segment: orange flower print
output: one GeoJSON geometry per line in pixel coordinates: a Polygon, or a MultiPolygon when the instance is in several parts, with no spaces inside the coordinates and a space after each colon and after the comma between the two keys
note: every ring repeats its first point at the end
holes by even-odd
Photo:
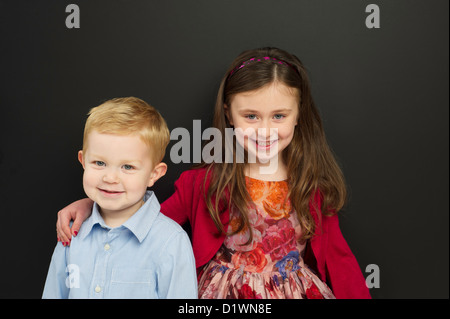
{"type": "Polygon", "coordinates": [[[262,202],[263,206],[266,213],[271,217],[276,220],[289,217],[290,210],[291,209],[287,210],[284,205],[280,204],[274,205],[272,203],[265,201],[262,202]]]}
{"type": "Polygon", "coordinates": [[[250,178],[246,178],[246,183],[247,189],[252,200],[255,202],[259,201],[264,195],[265,191],[265,186],[266,182],[259,180],[250,178]]]}
{"type": "Polygon", "coordinates": [[[248,178],[247,179],[247,189],[252,200],[257,206],[259,205],[263,207],[265,212],[272,218],[276,220],[284,218],[288,218],[292,208],[290,201],[287,197],[288,193],[288,185],[286,181],[269,182],[248,178]]]}
{"type": "Polygon", "coordinates": [[[254,272],[261,272],[267,264],[267,260],[264,252],[258,245],[254,250],[246,252],[237,252],[233,254],[232,258],[232,262],[235,267],[238,268],[243,265],[245,271],[254,272]]]}
{"type": "Polygon", "coordinates": [[[290,201],[287,197],[288,193],[288,186],[286,182],[271,182],[268,184],[269,188],[268,193],[266,198],[262,203],[265,210],[272,218],[277,220],[283,218],[288,218],[290,213],[292,209],[290,201]]]}
{"type": "Polygon", "coordinates": [[[235,232],[239,227],[239,219],[237,218],[231,218],[230,222],[229,223],[229,231],[231,232],[235,232]]]}

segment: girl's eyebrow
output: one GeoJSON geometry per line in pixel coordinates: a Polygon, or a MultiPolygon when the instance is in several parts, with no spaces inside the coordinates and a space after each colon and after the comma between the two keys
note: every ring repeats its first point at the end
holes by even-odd
{"type": "Polygon", "coordinates": [[[258,113],[258,110],[257,109],[245,108],[241,108],[243,109],[239,109],[238,112],[245,113],[258,113]]]}
{"type": "Polygon", "coordinates": [[[288,113],[293,111],[293,109],[291,108],[282,108],[280,109],[274,110],[273,113],[288,113]]]}
{"type": "MultiPolygon", "coordinates": [[[[291,108],[279,108],[281,109],[277,109],[273,111],[271,112],[273,113],[288,113],[293,111],[293,109],[291,108]]],[[[248,108],[244,108],[240,110],[239,111],[239,112],[244,113],[258,113],[260,112],[256,109],[248,108]]]]}

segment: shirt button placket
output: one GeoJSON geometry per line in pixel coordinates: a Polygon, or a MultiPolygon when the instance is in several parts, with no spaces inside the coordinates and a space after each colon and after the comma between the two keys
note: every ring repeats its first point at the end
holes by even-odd
{"type": "Polygon", "coordinates": [[[94,290],[96,293],[100,293],[102,290],[102,288],[98,285],[97,285],[94,290]]]}
{"type": "Polygon", "coordinates": [[[109,232],[106,232],[103,243],[103,254],[100,254],[98,261],[97,261],[94,273],[94,278],[93,278],[95,285],[93,288],[94,298],[104,298],[105,284],[106,284],[107,276],[108,261],[111,253],[111,246],[108,242],[110,239],[109,232]]]}
{"type": "MultiPolygon", "coordinates": [[[[106,255],[105,256],[105,272],[107,267],[110,251],[111,247],[109,243],[105,243],[103,247],[104,250],[106,255]]],[[[97,296],[103,298],[103,287],[97,284],[94,290],[97,296]]],[[[106,278],[106,273],[104,275],[106,278]]]]}

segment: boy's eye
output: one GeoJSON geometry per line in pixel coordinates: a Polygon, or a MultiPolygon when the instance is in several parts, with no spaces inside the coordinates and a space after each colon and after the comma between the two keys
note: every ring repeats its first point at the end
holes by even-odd
{"type": "Polygon", "coordinates": [[[122,166],[124,167],[123,168],[126,170],[132,170],[134,167],[130,165],[126,164],[122,166]]]}
{"type": "Polygon", "coordinates": [[[106,166],[106,164],[102,161],[95,161],[94,164],[98,166],[106,166]]]}

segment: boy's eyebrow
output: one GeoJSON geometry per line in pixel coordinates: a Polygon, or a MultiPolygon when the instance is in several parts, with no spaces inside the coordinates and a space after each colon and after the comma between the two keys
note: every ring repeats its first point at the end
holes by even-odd
{"type": "Polygon", "coordinates": [[[96,158],[100,159],[103,159],[104,157],[100,155],[91,153],[89,153],[89,157],[93,159],[98,159],[96,158]]]}
{"type": "MultiPolygon", "coordinates": [[[[125,163],[141,163],[141,161],[137,159],[131,160],[133,159],[128,160],[129,159],[125,160],[120,160],[120,162],[125,163]]],[[[95,154],[90,154],[90,157],[93,159],[106,160],[103,156],[95,154]]]]}

